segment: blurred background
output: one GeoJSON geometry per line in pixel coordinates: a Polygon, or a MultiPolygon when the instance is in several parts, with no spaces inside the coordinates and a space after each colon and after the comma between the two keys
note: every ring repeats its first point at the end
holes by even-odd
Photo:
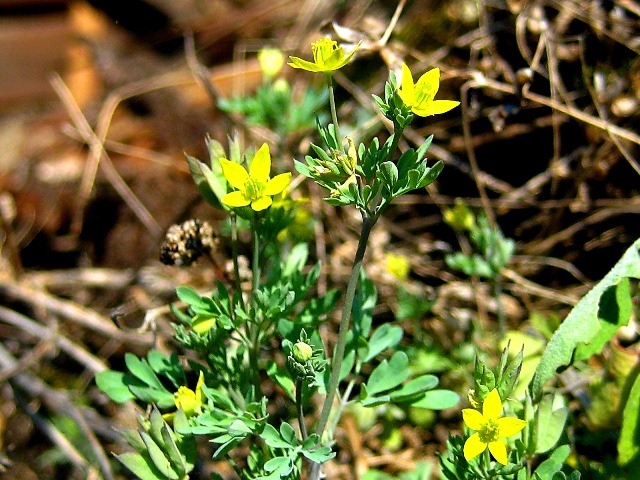
{"type": "MultiPolygon", "coordinates": [[[[190,176],[184,153],[207,160],[206,136],[225,144],[235,131],[245,146],[273,143],[280,170],[292,170],[294,158],[302,160],[314,138],[315,111],[309,112],[310,124],[279,132],[225,106],[225,101],[254,93],[264,80],[255,54],[263,47],[281,48],[286,54],[310,58],[310,42],[325,34],[346,43],[364,42],[355,60],[336,75],[338,103],[344,122],[365,138],[389,136],[388,129],[369,94],[382,95],[385,81],[405,61],[417,75],[436,66],[442,71],[439,99],[460,99],[462,107],[441,117],[416,120],[403,146],[420,145],[429,134],[436,134],[428,158],[445,161],[445,170],[431,190],[403,196],[376,228],[369,269],[381,292],[380,319],[398,318],[397,280],[385,264],[389,252],[402,256],[410,266],[403,282],[429,306],[413,312],[415,342],[429,340],[450,362],[442,384],[458,389],[470,379],[453,367],[472,364],[475,348],[470,342],[470,323],[477,314],[490,330],[500,315],[509,329],[528,325],[533,311],[557,321],[605,273],[640,234],[640,181],[638,115],[640,100],[640,4],[634,1],[474,0],[354,1],[319,0],[0,0],[0,380],[0,478],[127,478],[111,466],[108,452],[123,448],[113,427],[134,424],[132,406],[114,406],[95,388],[92,375],[108,366],[116,368],[127,350],[142,354],[153,344],[168,349],[172,338],[167,305],[177,284],[204,286],[225,275],[225,246],[217,263],[201,262],[185,270],[159,264],[158,255],[167,227],[195,216],[219,227],[223,215],[203,203],[190,176]],[[502,276],[502,312],[485,289],[445,263],[445,255],[465,247],[459,232],[443,221],[443,214],[459,200],[515,240],[515,253],[502,276]]],[[[369,467],[396,473],[424,458],[436,463],[448,434],[460,428],[459,411],[450,411],[398,432],[388,444],[376,433],[354,444],[362,425],[347,419],[335,478],[356,478],[369,467]]],[[[303,185],[299,194],[309,198],[305,223],[317,259],[324,261],[323,285],[344,283],[356,243],[357,214],[324,205],[321,192],[303,185]]],[[[285,67],[280,75],[290,83],[293,97],[321,96],[322,78],[285,67]]],[[[610,420],[588,418],[595,431],[610,420]]]]}

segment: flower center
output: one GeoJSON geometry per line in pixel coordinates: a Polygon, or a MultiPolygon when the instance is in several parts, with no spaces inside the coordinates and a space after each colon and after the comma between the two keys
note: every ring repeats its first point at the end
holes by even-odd
{"type": "Polygon", "coordinates": [[[499,438],[499,427],[496,421],[492,420],[489,420],[478,433],[481,441],[486,444],[497,441],[499,438]]]}
{"type": "Polygon", "coordinates": [[[263,192],[265,188],[265,185],[250,178],[245,182],[244,187],[244,193],[247,198],[253,201],[261,197],[263,192]]]}

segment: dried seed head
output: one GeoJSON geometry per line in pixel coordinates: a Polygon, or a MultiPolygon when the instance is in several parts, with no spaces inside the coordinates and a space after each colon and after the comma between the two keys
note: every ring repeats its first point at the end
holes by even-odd
{"type": "Polygon", "coordinates": [[[208,253],[214,248],[217,241],[212,227],[208,222],[197,219],[190,219],[181,224],[175,224],[169,227],[160,251],[160,261],[166,265],[187,266],[192,264],[204,253],[208,253]]]}

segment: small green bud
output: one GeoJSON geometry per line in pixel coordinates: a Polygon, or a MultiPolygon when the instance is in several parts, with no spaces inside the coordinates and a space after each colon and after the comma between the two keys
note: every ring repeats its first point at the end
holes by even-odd
{"type": "Polygon", "coordinates": [[[311,346],[304,342],[297,342],[293,347],[292,352],[294,357],[298,362],[305,363],[311,359],[313,355],[313,351],[311,346]]]}

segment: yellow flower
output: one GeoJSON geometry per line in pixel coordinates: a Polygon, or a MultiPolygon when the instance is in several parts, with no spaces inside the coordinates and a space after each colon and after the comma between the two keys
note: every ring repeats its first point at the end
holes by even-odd
{"type": "Polygon", "coordinates": [[[508,462],[506,447],[502,438],[509,437],[521,431],[527,425],[527,421],[511,417],[500,417],[502,410],[502,402],[498,391],[494,388],[485,399],[482,408],[482,413],[474,409],[462,409],[464,424],[476,432],[467,439],[464,445],[464,455],[466,460],[471,460],[485,451],[488,447],[490,452],[497,461],[505,466],[508,462]]]}
{"type": "Polygon", "coordinates": [[[338,45],[336,41],[326,38],[322,38],[311,44],[314,62],[310,62],[297,57],[290,57],[290,61],[287,65],[312,72],[330,72],[341,68],[346,65],[360,46],[360,41],[347,55],[342,47],[338,45]]]}
{"type": "Polygon", "coordinates": [[[217,321],[216,317],[209,314],[202,314],[198,313],[193,317],[192,327],[193,331],[200,335],[204,335],[206,333],[215,326],[217,321]]]}
{"type": "Polygon", "coordinates": [[[444,221],[453,228],[457,230],[461,230],[472,231],[476,229],[475,217],[473,213],[461,199],[457,199],[454,207],[450,209],[445,210],[443,214],[444,221]]]}
{"type": "MultiPolygon", "coordinates": [[[[179,387],[178,391],[174,393],[174,402],[177,409],[182,409],[187,418],[193,416],[202,412],[203,400],[203,394],[204,376],[201,370],[195,391],[185,386],[179,387]]],[[[175,416],[175,412],[174,412],[163,415],[163,419],[171,421],[175,416]]]]}
{"type": "Polygon", "coordinates": [[[291,180],[291,173],[280,174],[269,180],[269,175],[271,167],[271,159],[268,145],[264,143],[256,153],[250,166],[249,172],[241,165],[224,158],[220,159],[222,171],[229,184],[238,190],[226,194],[222,199],[222,203],[230,207],[243,207],[249,205],[255,211],[260,211],[269,207],[272,203],[271,196],[281,193],[289,184],[291,180]]]}
{"type": "Polygon", "coordinates": [[[388,253],[385,258],[386,262],[386,268],[389,273],[394,277],[399,280],[406,280],[408,276],[410,269],[409,259],[405,255],[390,253],[388,253]]]}
{"type": "Polygon", "coordinates": [[[284,64],[284,56],[279,49],[269,48],[264,48],[259,51],[257,56],[260,66],[262,72],[267,78],[271,78],[278,74],[284,64]]]}
{"type": "Polygon", "coordinates": [[[407,65],[402,63],[402,81],[399,93],[400,97],[405,104],[410,107],[414,114],[424,117],[447,112],[459,105],[460,102],[448,100],[434,100],[436,94],[439,88],[440,71],[437,67],[422,75],[415,85],[412,75],[407,65]]]}

